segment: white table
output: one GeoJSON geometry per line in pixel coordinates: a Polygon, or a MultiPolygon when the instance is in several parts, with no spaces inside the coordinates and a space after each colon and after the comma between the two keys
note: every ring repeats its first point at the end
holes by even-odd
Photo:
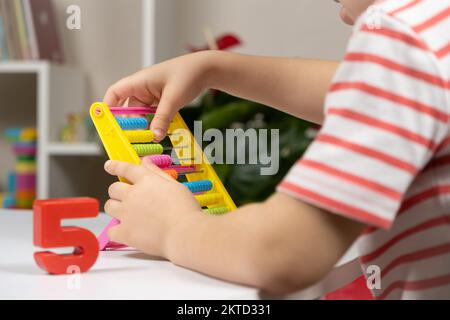
{"type": "MultiPolygon", "coordinates": [[[[42,250],[33,246],[32,235],[32,214],[28,211],[12,211],[0,210],[0,241],[2,250],[0,254],[0,299],[180,299],[184,300],[197,299],[243,299],[247,300],[260,298],[257,290],[224,282],[175,266],[169,262],[147,256],[135,251],[102,252],[93,268],[87,273],[80,275],[51,276],[38,268],[33,259],[33,253],[42,250]]],[[[337,269],[322,283],[288,298],[312,299],[318,297],[324,292],[334,289],[354,278],[354,274],[357,270],[356,264],[348,259],[341,263],[342,267],[337,269]]],[[[85,228],[97,235],[110,219],[106,216],[101,214],[98,218],[82,220],[66,220],[63,225],[73,225],[85,228]]]]}

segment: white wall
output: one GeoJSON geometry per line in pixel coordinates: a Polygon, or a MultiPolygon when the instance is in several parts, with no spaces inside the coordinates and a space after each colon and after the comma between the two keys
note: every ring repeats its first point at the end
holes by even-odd
{"type": "Polygon", "coordinates": [[[66,59],[69,64],[79,66],[88,76],[89,97],[93,102],[102,99],[106,90],[112,82],[139,69],[141,64],[141,0],[54,0],[59,24],[59,28],[65,51],[66,59]],[[66,10],[69,5],[77,5],[81,6],[82,26],[81,30],[67,30],[66,25],[66,10]]]}
{"type": "MultiPolygon", "coordinates": [[[[338,17],[338,7],[332,0],[175,0],[176,19],[172,21],[175,31],[171,30],[169,34],[176,34],[178,39],[172,39],[176,49],[172,56],[184,53],[187,43],[204,46],[203,29],[208,26],[217,34],[224,32],[235,32],[244,40],[245,45],[237,51],[246,53],[282,56],[297,56],[314,58],[337,59],[342,56],[350,29],[342,24],[338,17]]],[[[88,76],[89,97],[92,101],[101,99],[105,91],[114,81],[139,69],[141,65],[141,0],[53,0],[56,6],[61,33],[68,63],[79,66],[88,76]],[[82,11],[82,31],[69,31],[65,26],[67,5],[78,4],[82,11]]],[[[164,34],[157,36],[164,38],[164,34]]]]}
{"type": "Polygon", "coordinates": [[[341,22],[339,16],[339,6],[331,0],[178,0],[179,10],[178,14],[179,30],[178,49],[184,49],[187,43],[199,45],[205,44],[203,37],[203,28],[210,27],[216,34],[230,31],[240,35],[246,45],[240,51],[245,53],[280,56],[294,56],[329,59],[339,59],[344,51],[346,42],[350,33],[350,28],[341,22]]]}

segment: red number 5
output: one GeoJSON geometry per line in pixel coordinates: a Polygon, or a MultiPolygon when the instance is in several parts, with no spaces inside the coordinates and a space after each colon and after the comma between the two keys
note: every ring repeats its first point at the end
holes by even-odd
{"type": "Polygon", "coordinates": [[[53,248],[72,247],[76,248],[72,254],[61,255],[50,252],[38,252],[34,254],[34,258],[39,267],[51,274],[67,274],[70,269],[76,267],[82,272],[87,272],[95,263],[98,257],[99,251],[99,247],[98,242],[94,234],[87,230],[76,227],[61,227],[61,221],[64,219],[86,218],[97,217],[99,213],[99,204],[97,200],[89,198],[77,198],[73,199],[39,200],[34,203],[34,245],[46,249],[53,248]]]}

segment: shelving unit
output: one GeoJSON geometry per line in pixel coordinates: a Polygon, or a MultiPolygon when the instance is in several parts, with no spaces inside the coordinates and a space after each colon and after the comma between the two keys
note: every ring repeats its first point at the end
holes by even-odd
{"type": "MultiPolygon", "coordinates": [[[[0,61],[0,109],[2,113],[0,120],[0,133],[8,127],[25,126],[37,127],[39,136],[37,162],[38,179],[37,194],[38,198],[72,197],[77,196],[92,196],[104,200],[106,196],[106,186],[113,180],[101,170],[105,155],[100,142],[72,143],[60,143],[59,133],[69,113],[76,113],[87,111],[92,101],[87,101],[86,78],[76,67],[57,66],[48,62],[0,61]]],[[[176,0],[142,0],[142,20],[141,41],[142,68],[172,57],[175,53],[176,33],[176,0]]],[[[0,134],[0,151],[1,155],[0,174],[0,181],[5,180],[8,169],[13,169],[13,159],[9,144],[0,134]]],[[[0,184],[0,188],[6,186],[0,184]]]]}
{"type": "MultiPolygon", "coordinates": [[[[3,120],[0,125],[0,131],[12,126],[32,126],[37,127],[39,136],[37,161],[38,165],[38,197],[45,198],[50,197],[50,162],[55,153],[62,155],[82,155],[87,152],[81,148],[67,144],[55,144],[58,140],[58,133],[66,115],[71,112],[80,112],[80,107],[85,104],[84,78],[80,72],[73,68],[53,65],[47,62],[30,62],[12,61],[0,63],[0,92],[2,99],[0,106],[3,111],[3,120]]],[[[2,154],[7,155],[12,152],[4,149],[10,147],[4,140],[0,147],[2,154]]],[[[6,169],[11,167],[11,161],[7,161],[2,167],[1,173],[3,180],[6,169]]],[[[89,149],[92,153],[97,145],[91,144],[89,149]]]]}
{"type": "Polygon", "coordinates": [[[102,156],[103,152],[100,145],[97,143],[90,143],[75,143],[71,144],[65,143],[52,143],[48,145],[47,150],[48,154],[52,156],[102,156]]]}
{"type": "Polygon", "coordinates": [[[146,67],[156,63],[173,57],[176,51],[177,23],[177,0],[142,0],[142,67],[146,67]]]}

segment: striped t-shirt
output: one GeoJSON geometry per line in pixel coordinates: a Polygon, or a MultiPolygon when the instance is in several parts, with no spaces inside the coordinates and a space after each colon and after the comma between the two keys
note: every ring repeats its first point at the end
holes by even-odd
{"type": "Polygon", "coordinates": [[[333,213],[363,222],[370,226],[356,242],[362,271],[376,265],[381,271],[381,289],[373,289],[372,294],[379,299],[413,299],[450,298],[450,135],[449,128],[450,94],[450,0],[380,0],[358,20],[345,57],[333,81],[325,103],[326,120],[316,139],[303,158],[298,162],[277,189],[333,213]]]}

